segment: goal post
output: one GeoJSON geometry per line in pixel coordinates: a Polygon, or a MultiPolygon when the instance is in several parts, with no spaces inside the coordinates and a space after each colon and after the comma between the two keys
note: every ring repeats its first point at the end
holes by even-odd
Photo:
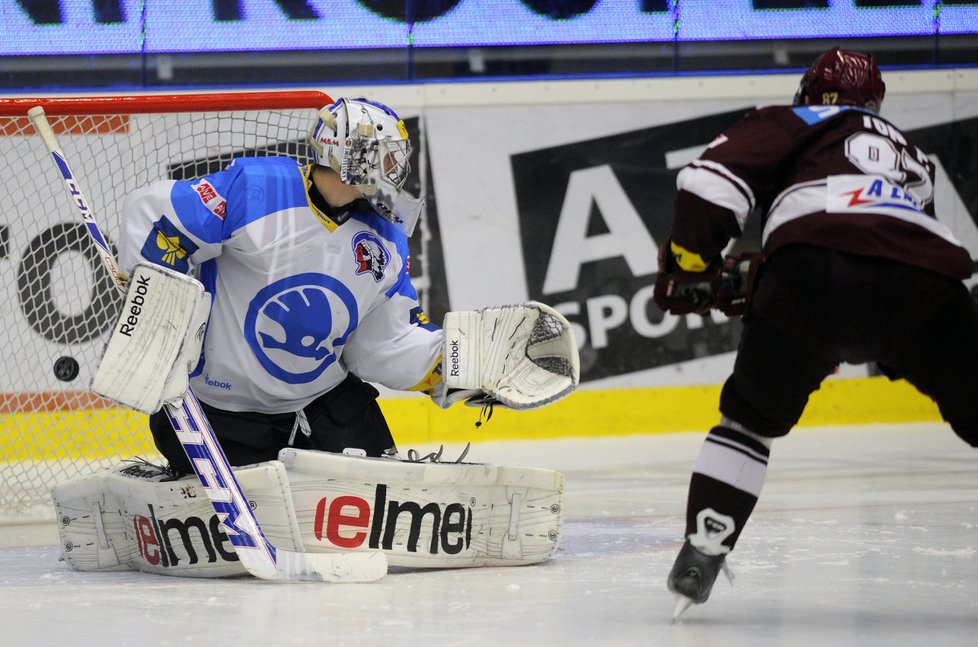
{"type": "Polygon", "coordinates": [[[28,109],[42,105],[74,170],[85,179],[86,195],[112,248],[120,230],[122,198],[132,190],[160,179],[192,179],[223,169],[234,157],[284,155],[306,162],[313,159],[304,139],[319,110],[333,101],[320,91],[274,91],[78,97],[0,98],[0,296],[5,302],[0,318],[0,524],[54,519],[49,490],[56,482],[116,464],[120,459],[138,456],[158,460],[144,416],[95,397],[88,389],[109,328],[118,314],[121,298],[84,228],[45,147],[27,117],[28,109]]]}

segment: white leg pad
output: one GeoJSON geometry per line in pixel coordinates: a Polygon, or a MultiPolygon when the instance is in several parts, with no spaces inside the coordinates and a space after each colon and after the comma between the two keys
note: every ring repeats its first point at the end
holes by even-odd
{"type": "MultiPolygon", "coordinates": [[[[383,551],[391,567],[444,568],[536,564],[551,558],[559,547],[562,530],[564,475],[545,469],[462,463],[422,463],[383,458],[364,458],[304,450],[283,449],[278,460],[234,470],[268,540],[275,546],[294,551],[320,552],[383,551]]],[[[210,503],[193,476],[170,482],[158,468],[135,462],[59,484],[53,490],[64,559],[73,569],[84,571],[129,570],[194,577],[222,577],[246,575],[210,503]]]]}
{"type": "MultiPolygon", "coordinates": [[[[170,482],[158,468],[137,462],[58,484],[52,492],[56,510],[64,560],[74,569],[84,571],[113,570],[136,570],[162,574],[196,577],[226,577],[246,574],[209,500],[200,490],[200,484],[194,476],[170,482]]],[[[252,467],[235,469],[235,474],[246,493],[265,534],[274,545],[289,550],[301,550],[286,474],[281,462],[273,461],[252,467]]]]}
{"type": "Polygon", "coordinates": [[[561,538],[564,478],[561,473],[545,469],[465,463],[417,463],[384,458],[353,458],[341,455],[285,448],[278,457],[287,467],[303,543],[308,552],[330,552],[338,550],[382,550],[391,566],[441,568],[535,564],[548,560],[556,552],[561,538]]]}

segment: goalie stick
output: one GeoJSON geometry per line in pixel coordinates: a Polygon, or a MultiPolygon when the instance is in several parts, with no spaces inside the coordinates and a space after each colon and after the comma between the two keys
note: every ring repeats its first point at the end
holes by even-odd
{"type": "MultiPolygon", "coordinates": [[[[379,579],[388,573],[386,557],[382,552],[338,553],[301,553],[276,548],[266,538],[195,395],[189,388],[179,403],[164,403],[164,410],[199,479],[243,566],[252,575],[265,580],[293,581],[365,582],[379,579]]],[[[120,274],[112,250],[104,236],[59,144],[42,106],[28,110],[28,116],[52,157],[74,205],[78,208],[92,240],[98,248],[103,263],[122,292],[126,290],[125,280],[120,274]]]]}

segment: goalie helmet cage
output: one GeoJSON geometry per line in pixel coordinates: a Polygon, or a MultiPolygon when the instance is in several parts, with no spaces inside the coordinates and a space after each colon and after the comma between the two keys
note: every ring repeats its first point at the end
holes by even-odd
{"type": "Polygon", "coordinates": [[[319,91],[284,91],[90,97],[0,98],[0,210],[0,269],[4,301],[0,331],[0,422],[0,524],[53,520],[50,488],[59,481],[107,467],[134,456],[160,461],[147,427],[146,416],[113,405],[87,390],[111,326],[117,317],[122,301],[46,148],[27,117],[28,109],[42,105],[100,226],[114,248],[120,230],[122,198],[132,190],[161,179],[192,179],[223,169],[233,157],[287,155],[306,163],[313,160],[304,139],[319,110],[333,100],[319,91]]]}

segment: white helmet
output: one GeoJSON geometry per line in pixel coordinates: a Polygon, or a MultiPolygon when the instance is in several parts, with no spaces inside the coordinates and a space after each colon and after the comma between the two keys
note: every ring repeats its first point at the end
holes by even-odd
{"type": "Polygon", "coordinates": [[[318,122],[310,130],[308,141],[313,150],[313,159],[316,164],[329,167],[338,173],[342,182],[354,186],[361,191],[379,215],[397,225],[410,237],[414,229],[424,202],[402,190],[410,172],[409,160],[412,149],[404,123],[388,106],[363,99],[344,99],[320,110],[318,122]]]}

